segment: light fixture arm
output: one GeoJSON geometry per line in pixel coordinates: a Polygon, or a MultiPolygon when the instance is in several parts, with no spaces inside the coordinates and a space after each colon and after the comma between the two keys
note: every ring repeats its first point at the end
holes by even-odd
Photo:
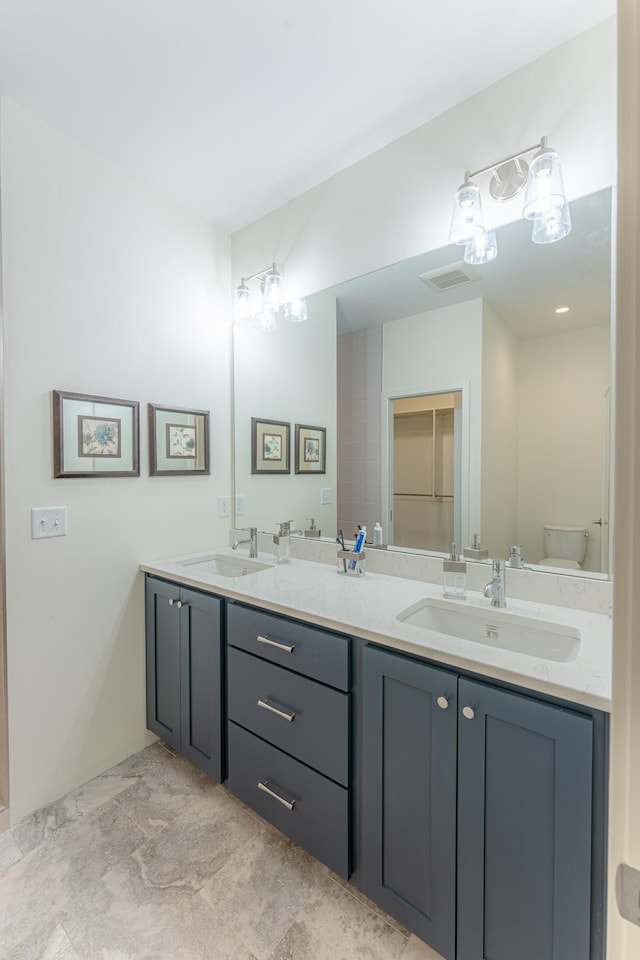
{"type": "Polygon", "coordinates": [[[275,262],[252,275],[241,277],[241,284],[245,284],[250,281],[258,279],[262,282],[268,274],[277,273],[276,263],[275,262]]]}
{"type": "Polygon", "coordinates": [[[485,173],[494,171],[503,164],[517,160],[529,153],[540,150],[545,151],[548,147],[548,136],[543,136],[539,142],[531,147],[527,148],[473,172],[465,171],[465,180],[471,179],[485,173]]]}

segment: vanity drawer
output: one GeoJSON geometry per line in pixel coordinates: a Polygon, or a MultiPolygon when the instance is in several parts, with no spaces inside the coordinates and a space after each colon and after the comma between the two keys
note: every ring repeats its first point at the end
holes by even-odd
{"type": "Polygon", "coordinates": [[[349,791],[321,775],[230,721],[228,725],[228,777],[226,785],[231,792],[298,844],[345,879],[349,877],[349,791]]]}
{"type": "Polygon", "coordinates": [[[349,638],[231,602],[227,606],[227,635],[228,643],[299,673],[345,691],[349,691],[349,638]]]}
{"type": "Polygon", "coordinates": [[[229,718],[344,786],[349,783],[349,695],[292,672],[231,646],[228,651],[228,714],[229,718]]]}

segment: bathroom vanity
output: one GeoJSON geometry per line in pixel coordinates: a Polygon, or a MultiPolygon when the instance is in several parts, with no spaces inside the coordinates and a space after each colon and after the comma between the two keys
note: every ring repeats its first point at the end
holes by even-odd
{"type": "Polygon", "coordinates": [[[607,710],[609,701],[610,620],[604,615],[512,600],[495,630],[515,628],[516,641],[505,633],[512,648],[526,627],[544,639],[549,633],[572,640],[540,651],[558,650],[558,660],[472,640],[456,637],[447,620],[423,624],[413,614],[428,604],[438,615],[462,615],[496,621],[486,602],[473,593],[468,603],[447,608],[436,584],[372,574],[355,580],[337,576],[333,566],[305,561],[255,566],[226,550],[215,554],[142,564],[146,577],[148,726],[275,826],[364,893],[449,960],[516,956],[521,960],[602,960],[603,938],[607,710]]]}

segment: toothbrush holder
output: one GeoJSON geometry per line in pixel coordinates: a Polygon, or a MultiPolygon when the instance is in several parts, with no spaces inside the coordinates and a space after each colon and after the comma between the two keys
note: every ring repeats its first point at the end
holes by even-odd
{"type": "Polygon", "coordinates": [[[337,570],[338,574],[355,577],[359,577],[365,575],[365,567],[366,555],[364,549],[357,553],[353,551],[341,550],[337,550],[337,570]]]}

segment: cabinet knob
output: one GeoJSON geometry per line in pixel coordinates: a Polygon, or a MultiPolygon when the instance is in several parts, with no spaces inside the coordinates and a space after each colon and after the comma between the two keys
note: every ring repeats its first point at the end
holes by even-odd
{"type": "Polygon", "coordinates": [[[449,705],[449,702],[447,698],[443,696],[439,696],[437,699],[437,705],[442,709],[447,709],[449,705]]]}
{"type": "Polygon", "coordinates": [[[179,601],[177,601],[173,598],[169,598],[168,603],[171,607],[172,606],[177,603],[179,604],[179,601]]]}
{"type": "Polygon", "coordinates": [[[475,712],[473,708],[469,706],[465,706],[462,711],[464,718],[472,720],[475,716],[475,712]]]}
{"type": "Polygon", "coordinates": [[[187,602],[184,602],[180,600],[176,601],[176,606],[180,609],[189,605],[187,602]]]}

